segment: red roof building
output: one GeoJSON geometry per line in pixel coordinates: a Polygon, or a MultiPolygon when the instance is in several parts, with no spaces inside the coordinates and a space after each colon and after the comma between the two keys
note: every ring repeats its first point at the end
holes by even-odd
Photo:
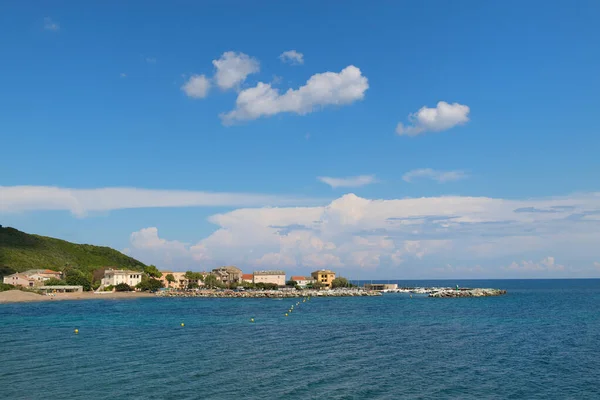
{"type": "Polygon", "coordinates": [[[242,274],[242,279],[243,281],[252,282],[253,280],[253,274],[242,274]]]}

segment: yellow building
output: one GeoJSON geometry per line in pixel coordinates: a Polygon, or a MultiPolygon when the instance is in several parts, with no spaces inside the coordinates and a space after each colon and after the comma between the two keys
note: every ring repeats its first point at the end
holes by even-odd
{"type": "Polygon", "coordinates": [[[311,277],[317,282],[321,283],[322,284],[328,288],[331,288],[332,282],[335,278],[336,276],[335,272],[334,272],[330,270],[318,270],[311,273],[311,277]]]}

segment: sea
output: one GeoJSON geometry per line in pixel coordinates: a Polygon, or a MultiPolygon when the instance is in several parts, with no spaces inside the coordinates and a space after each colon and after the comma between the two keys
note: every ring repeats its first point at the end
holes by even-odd
{"type": "Polygon", "coordinates": [[[9,304],[0,304],[0,399],[492,399],[600,399],[600,280],[393,281],[403,286],[448,286],[501,288],[509,291],[506,296],[482,298],[429,298],[423,295],[388,294],[378,297],[287,299],[142,298],[125,300],[91,300],[9,304]]]}

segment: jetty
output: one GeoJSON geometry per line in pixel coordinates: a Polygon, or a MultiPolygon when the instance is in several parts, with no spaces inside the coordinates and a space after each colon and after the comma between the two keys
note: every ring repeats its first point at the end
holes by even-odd
{"type": "Polygon", "coordinates": [[[498,296],[506,294],[506,290],[486,288],[464,289],[444,289],[429,293],[429,297],[442,298],[472,297],[481,297],[498,296]]]}
{"type": "Polygon", "coordinates": [[[357,288],[348,289],[344,288],[343,289],[321,290],[303,289],[305,290],[246,290],[242,291],[205,289],[181,291],[182,290],[172,291],[160,291],[155,294],[159,297],[187,297],[192,298],[196,297],[205,298],[291,298],[314,297],[352,297],[379,296],[383,295],[380,291],[368,290],[357,288]]]}
{"type": "Polygon", "coordinates": [[[507,290],[487,288],[462,288],[458,287],[454,288],[448,287],[402,287],[404,288],[385,289],[380,292],[385,293],[398,293],[417,294],[428,295],[428,297],[441,298],[473,297],[479,297],[498,296],[506,294],[507,290]]]}

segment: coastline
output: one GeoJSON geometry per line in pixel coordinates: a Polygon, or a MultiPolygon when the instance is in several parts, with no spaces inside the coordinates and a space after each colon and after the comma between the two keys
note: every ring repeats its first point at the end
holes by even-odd
{"type": "Polygon", "coordinates": [[[142,292],[105,292],[101,294],[93,292],[67,293],[58,293],[51,296],[49,295],[44,295],[18,290],[10,290],[8,291],[0,292],[0,304],[32,302],[44,302],[57,301],[78,300],[119,299],[132,299],[150,297],[156,296],[154,294],[142,292]]]}

